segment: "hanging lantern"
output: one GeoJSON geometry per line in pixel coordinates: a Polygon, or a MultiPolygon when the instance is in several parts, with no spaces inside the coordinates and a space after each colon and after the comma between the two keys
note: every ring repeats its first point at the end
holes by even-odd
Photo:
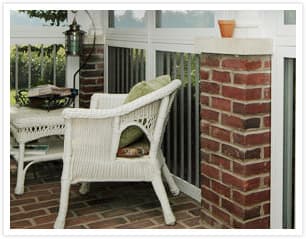
{"type": "Polygon", "coordinates": [[[77,24],[75,16],[71,25],[69,25],[70,29],[64,32],[65,36],[66,48],[66,55],[73,56],[79,56],[81,52],[82,48],[82,47],[85,31],[80,30],[80,25],[77,24]]]}

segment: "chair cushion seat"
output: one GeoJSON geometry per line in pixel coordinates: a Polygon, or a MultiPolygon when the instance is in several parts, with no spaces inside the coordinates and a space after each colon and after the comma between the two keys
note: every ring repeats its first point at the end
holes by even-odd
{"type": "MultiPolygon", "coordinates": [[[[133,87],[130,91],[124,102],[124,103],[128,103],[154,91],[159,89],[165,86],[171,82],[171,79],[169,75],[163,75],[154,79],[140,82],[133,87]]],[[[120,139],[119,145],[119,149],[120,148],[124,147],[136,141],[143,136],[143,131],[142,133],[141,129],[136,126],[132,126],[127,128],[122,132],[120,139]]]]}

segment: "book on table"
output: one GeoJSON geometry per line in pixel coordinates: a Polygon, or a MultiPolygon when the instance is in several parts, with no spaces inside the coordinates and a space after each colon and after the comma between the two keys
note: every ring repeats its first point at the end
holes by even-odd
{"type": "MultiPolygon", "coordinates": [[[[25,155],[43,155],[47,154],[49,147],[49,145],[45,144],[26,144],[25,147],[25,155]]],[[[17,144],[12,146],[11,147],[11,155],[15,156],[19,154],[19,145],[17,144]]]]}
{"type": "Polygon", "coordinates": [[[54,85],[48,84],[44,84],[46,85],[42,85],[32,88],[30,88],[28,92],[28,97],[36,97],[50,95],[66,96],[71,95],[71,89],[69,88],[62,87],[58,87],[54,85]]]}

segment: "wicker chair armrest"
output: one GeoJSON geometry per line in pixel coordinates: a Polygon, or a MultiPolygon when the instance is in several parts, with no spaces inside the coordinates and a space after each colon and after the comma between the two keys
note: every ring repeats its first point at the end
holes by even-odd
{"type": "Polygon", "coordinates": [[[123,104],[125,97],[126,99],[127,94],[116,94],[100,93],[96,93],[92,95],[91,100],[90,108],[95,109],[110,109],[116,107],[117,107],[123,104]]]}

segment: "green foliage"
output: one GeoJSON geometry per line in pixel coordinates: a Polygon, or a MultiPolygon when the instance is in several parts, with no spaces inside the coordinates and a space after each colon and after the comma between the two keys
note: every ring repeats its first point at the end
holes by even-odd
{"type": "MultiPolygon", "coordinates": [[[[53,83],[54,60],[53,53],[53,45],[42,47],[44,46],[31,46],[31,51],[29,51],[29,46],[24,45],[22,46],[18,46],[18,88],[28,88],[29,68],[31,68],[31,87],[36,86],[42,84],[53,83]]],[[[65,82],[65,67],[66,63],[65,50],[63,45],[56,45],[56,55],[55,53],[56,61],[56,77],[57,85],[64,86],[65,82]]],[[[15,46],[11,48],[10,57],[10,77],[11,89],[15,88],[16,72],[16,48],[15,46]]]]}
{"type": "Polygon", "coordinates": [[[28,14],[30,18],[34,18],[34,17],[38,18],[43,19],[52,26],[55,26],[53,25],[59,26],[61,22],[65,22],[67,18],[67,11],[65,10],[21,10],[18,12],[22,12],[28,14]]]}

